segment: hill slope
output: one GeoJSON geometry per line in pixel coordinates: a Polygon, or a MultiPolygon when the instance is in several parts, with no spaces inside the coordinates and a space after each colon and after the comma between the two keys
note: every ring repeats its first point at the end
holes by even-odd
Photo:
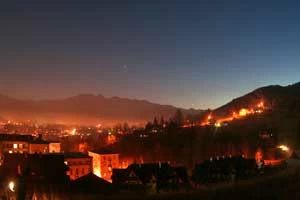
{"type": "Polygon", "coordinates": [[[263,87],[255,90],[241,97],[237,98],[226,104],[214,110],[214,114],[218,116],[222,116],[231,115],[232,112],[240,110],[242,108],[247,108],[252,107],[258,103],[258,102],[263,101],[266,106],[271,109],[279,111],[280,110],[286,110],[284,111],[290,110],[294,112],[300,112],[300,82],[295,84],[283,87],[278,85],[263,87]]]}

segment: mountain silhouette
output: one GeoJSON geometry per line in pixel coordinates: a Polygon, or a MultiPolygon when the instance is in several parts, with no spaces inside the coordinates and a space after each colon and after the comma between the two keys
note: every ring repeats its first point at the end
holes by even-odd
{"type": "Polygon", "coordinates": [[[230,102],[214,110],[214,114],[218,116],[227,116],[232,114],[232,112],[237,111],[243,108],[253,107],[262,100],[267,108],[277,111],[287,111],[300,112],[300,82],[294,84],[286,86],[274,85],[259,88],[245,95],[238,98],[234,99],[230,102]]]}
{"type": "MultiPolygon", "coordinates": [[[[151,120],[155,117],[159,118],[162,116],[166,119],[172,117],[178,108],[170,105],[162,105],[142,100],[131,99],[116,97],[107,98],[101,95],[83,94],[59,100],[42,100],[38,101],[28,100],[21,100],[2,95],[0,95],[0,115],[7,119],[20,120],[33,120],[38,122],[49,123],[49,122],[54,123],[82,124],[111,123],[121,122],[144,123],[151,120]]],[[[189,109],[181,109],[184,114],[194,114],[202,111],[201,110],[189,109]]]]}

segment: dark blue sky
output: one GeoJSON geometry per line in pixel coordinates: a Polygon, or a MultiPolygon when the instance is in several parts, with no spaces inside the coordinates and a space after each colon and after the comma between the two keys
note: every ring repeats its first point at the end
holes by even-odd
{"type": "Polygon", "coordinates": [[[234,98],[261,86],[272,84],[286,85],[299,81],[300,73],[300,12],[300,4],[295,1],[219,1],[147,0],[128,1],[124,0],[90,1],[47,1],[12,1],[8,4],[2,4],[0,10],[0,64],[1,68],[0,79],[0,93],[19,98],[61,98],[83,93],[89,93],[143,99],[164,104],[171,104],[182,107],[215,108],[234,98]]]}

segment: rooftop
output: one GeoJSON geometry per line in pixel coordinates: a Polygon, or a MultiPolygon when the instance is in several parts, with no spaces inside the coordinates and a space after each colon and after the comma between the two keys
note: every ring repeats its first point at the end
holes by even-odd
{"type": "Polygon", "coordinates": [[[117,153],[112,151],[112,150],[105,148],[101,148],[99,149],[92,150],[89,152],[100,154],[119,154],[117,153]]]}
{"type": "Polygon", "coordinates": [[[91,157],[87,155],[80,152],[65,152],[64,154],[63,152],[64,158],[91,158],[91,157]]]}
{"type": "Polygon", "coordinates": [[[85,194],[96,194],[94,193],[101,194],[112,194],[110,193],[114,192],[113,185],[109,182],[103,179],[98,177],[92,173],[91,173],[77,179],[71,183],[71,187],[75,193],[77,192],[85,194]]]}
{"type": "Polygon", "coordinates": [[[29,143],[32,144],[49,144],[49,142],[38,138],[39,139],[30,140],[29,143]]]}
{"type": "Polygon", "coordinates": [[[32,141],[34,137],[32,135],[28,135],[14,134],[0,134],[0,141],[23,141],[27,142],[32,141]]]}

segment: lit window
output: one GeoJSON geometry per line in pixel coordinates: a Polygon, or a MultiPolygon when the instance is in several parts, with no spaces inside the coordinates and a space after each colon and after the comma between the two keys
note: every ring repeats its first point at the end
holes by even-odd
{"type": "Polygon", "coordinates": [[[19,148],[23,148],[23,144],[19,144],[19,148]]]}
{"type": "Polygon", "coordinates": [[[68,165],[68,162],[66,161],[63,163],[66,165],[68,165]]]}
{"type": "Polygon", "coordinates": [[[9,153],[12,154],[14,152],[11,150],[9,150],[9,153]]]}
{"type": "Polygon", "coordinates": [[[16,149],[18,148],[18,144],[13,144],[13,148],[16,149]]]}

